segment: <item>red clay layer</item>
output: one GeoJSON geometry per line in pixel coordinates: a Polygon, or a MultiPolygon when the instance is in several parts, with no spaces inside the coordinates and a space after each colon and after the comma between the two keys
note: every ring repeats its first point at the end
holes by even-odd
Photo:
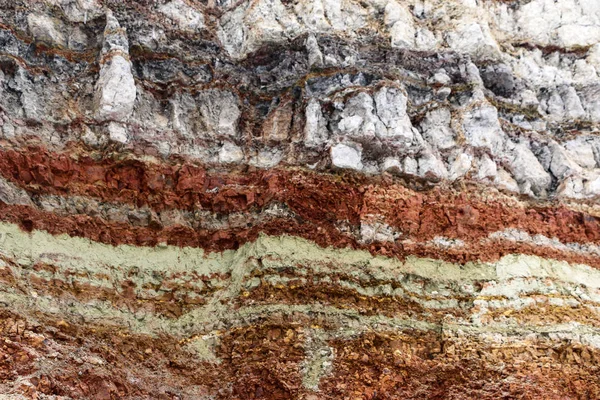
{"type": "Polygon", "coordinates": [[[131,160],[123,161],[106,158],[95,160],[88,154],[78,155],[76,160],[67,153],[51,153],[41,148],[31,148],[20,152],[12,149],[0,151],[0,174],[31,193],[90,196],[105,201],[149,206],[157,211],[168,209],[200,209],[223,213],[242,211],[264,206],[273,201],[285,203],[302,219],[315,223],[347,220],[355,226],[367,215],[382,215],[386,223],[402,232],[405,238],[422,241],[438,236],[465,239],[484,238],[490,233],[509,228],[517,228],[533,234],[556,237],[563,242],[600,243],[600,220],[596,217],[570,209],[563,205],[515,207],[497,198],[485,198],[478,189],[459,193],[450,189],[437,188],[419,192],[411,190],[388,178],[350,175],[340,176],[314,173],[309,171],[279,168],[270,170],[208,172],[201,166],[188,163],[174,163],[154,164],[131,160]]]}
{"type": "MultiPolygon", "coordinates": [[[[66,233],[112,244],[152,245],[164,241],[174,245],[202,247],[212,251],[233,248],[257,237],[260,231],[272,234],[286,233],[311,239],[321,245],[361,247],[334,227],[340,221],[347,221],[354,226],[374,215],[403,234],[399,239],[405,243],[367,246],[372,251],[381,254],[403,256],[407,254],[432,255],[437,251],[424,249],[422,244],[408,245],[405,238],[421,244],[437,236],[460,239],[469,244],[467,250],[456,249],[444,251],[447,255],[439,257],[462,261],[477,259],[493,260],[509,251],[528,246],[505,244],[493,249],[482,248],[480,241],[491,233],[510,228],[557,238],[563,242],[600,243],[600,218],[567,208],[563,205],[519,207],[507,203],[498,196],[485,197],[479,189],[459,193],[438,187],[420,192],[407,188],[389,178],[348,175],[341,176],[315,173],[303,170],[279,168],[270,170],[208,172],[201,166],[184,162],[157,164],[129,160],[123,161],[107,158],[94,159],[86,153],[73,157],[67,153],[52,153],[40,148],[17,151],[12,149],[0,150],[0,174],[31,193],[90,196],[105,201],[149,206],[158,211],[175,208],[188,210],[199,209],[220,213],[250,210],[263,207],[274,201],[286,204],[298,217],[294,220],[276,221],[249,228],[216,232],[179,227],[134,227],[82,216],[61,217],[29,208],[2,206],[1,220],[19,223],[27,229],[42,229],[54,233],[66,233]]],[[[526,251],[595,264],[595,258],[571,254],[562,257],[560,252],[547,249],[526,251]]]]}
{"type": "Polygon", "coordinates": [[[376,254],[402,259],[410,255],[432,258],[461,263],[472,261],[495,261],[507,254],[527,254],[585,264],[596,267],[600,265],[598,257],[570,252],[564,252],[553,248],[506,241],[481,241],[477,238],[465,237],[465,246],[456,248],[441,248],[430,246],[423,242],[404,243],[400,241],[369,244],[361,244],[340,232],[335,226],[335,221],[324,220],[313,222],[299,218],[293,219],[285,218],[272,220],[268,222],[250,227],[225,230],[195,230],[189,227],[177,225],[163,228],[159,227],[136,227],[126,223],[108,222],[100,218],[80,215],[62,216],[27,206],[6,205],[0,201],[0,220],[20,225],[26,231],[39,230],[46,231],[54,235],[66,234],[112,245],[126,244],[141,246],[154,246],[160,243],[183,247],[199,247],[211,252],[235,249],[246,243],[255,241],[261,233],[276,236],[284,234],[304,238],[324,247],[364,249],[376,254]]]}

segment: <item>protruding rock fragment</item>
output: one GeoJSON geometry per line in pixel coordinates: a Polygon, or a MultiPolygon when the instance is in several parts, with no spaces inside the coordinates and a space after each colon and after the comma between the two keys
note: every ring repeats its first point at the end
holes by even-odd
{"type": "Polygon", "coordinates": [[[67,42],[65,34],[63,31],[64,27],[60,20],[41,14],[28,14],[27,19],[29,30],[33,37],[37,40],[45,42],[48,44],[63,47],[67,47],[67,42]]]}
{"type": "Polygon", "coordinates": [[[449,180],[453,181],[462,177],[471,169],[472,163],[472,157],[468,154],[462,152],[454,157],[454,161],[450,165],[449,176],[449,180]]]}
{"type": "Polygon", "coordinates": [[[159,7],[159,12],[177,24],[180,29],[194,32],[204,28],[204,15],[198,10],[192,7],[183,0],[174,0],[159,7]]]}
{"type": "Polygon", "coordinates": [[[237,137],[238,133],[238,123],[241,113],[238,105],[239,102],[237,98],[232,92],[218,89],[209,89],[199,93],[197,100],[198,107],[202,120],[204,132],[198,132],[202,135],[213,136],[237,137]]]}
{"type": "Polygon", "coordinates": [[[339,168],[344,169],[348,169],[361,170],[363,167],[361,160],[362,159],[361,150],[344,144],[337,144],[331,148],[331,157],[333,166],[339,168]]]}
{"type": "Polygon", "coordinates": [[[328,137],[327,122],[322,113],[321,106],[318,100],[312,97],[307,104],[305,113],[306,117],[305,132],[305,137],[304,142],[306,146],[313,147],[321,146],[327,141],[328,137]]]}
{"type": "Polygon", "coordinates": [[[547,189],[551,183],[551,177],[544,169],[538,160],[525,143],[518,143],[509,154],[512,171],[517,181],[525,186],[523,192],[528,193],[530,188],[533,190],[533,193],[541,193],[547,189]]]}
{"type": "Polygon", "coordinates": [[[126,127],[119,123],[111,121],[108,125],[108,131],[110,140],[123,144],[127,143],[129,139],[126,127]]]}
{"type": "Polygon", "coordinates": [[[382,170],[393,174],[400,174],[402,171],[402,165],[400,161],[396,158],[389,157],[384,160],[384,162],[382,168],[382,170]]]}
{"type": "Polygon", "coordinates": [[[429,142],[434,147],[440,149],[447,149],[456,145],[454,138],[454,133],[450,127],[451,119],[451,114],[449,109],[445,108],[438,108],[427,113],[421,125],[421,128],[423,132],[423,138],[429,142]]]}
{"type": "Polygon", "coordinates": [[[395,0],[391,0],[386,4],[384,15],[384,20],[385,24],[390,26],[391,45],[394,47],[405,48],[413,48],[415,45],[415,35],[416,31],[414,26],[414,22],[411,14],[406,8],[395,0]]]}
{"type": "Polygon", "coordinates": [[[101,66],[99,78],[96,84],[96,95],[94,100],[95,108],[95,118],[99,121],[113,120],[118,121],[124,121],[132,114],[137,92],[128,55],[128,42],[125,30],[121,27],[111,11],[106,14],[107,22],[104,34],[104,42],[101,57],[101,66]]]}
{"type": "Polygon", "coordinates": [[[228,163],[237,163],[243,160],[244,156],[242,149],[238,146],[229,142],[223,144],[218,156],[219,162],[227,164],[228,163]]]}
{"type": "Polygon", "coordinates": [[[367,137],[377,137],[381,139],[389,139],[409,142],[413,139],[412,125],[406,111],[407,98],[401,91],[395,88],[383,87],[374,94],[374,98],[367,93],[361,92],[351,98],[347,101],[341,114],[341,118],[337,125],[340,133],[354,138],[367,137]]]}
{"type": "Polygon", "coordinates": [[[308,37],[306,41],[306,47],[308,55],[308,61],[309,67],[322,68],[324,64],[323,63],[323,55],[319,47],[318,42],[315,36],[311,34],[308,37]]]}
{"type": "Polygon", "coordinates": [[[58,5],[62,10],[69,21],[74,22],[87,24],[88,20],[89,22],[102,15],[102,8],[98,1],[99,0],[45,0],[51,4],[58,5]]]}
{"type": "Polygon", "coordinates": [[[465,115],[463,126],[465,136],[469,144],[475,147],[483,147],[489,149],[494,154],[499,154],[503,149],[506,138],[498,119],[498,113],[496,108],[488,105],[481,107],[475,108],[465,115]]]}
{"type": "Polygon", "coordinates": [[[426,149],[423,154],[418,161],[418,174],[423,177],[428,178],[435,180],[440,180],[448,178],[448,171],[446,167],[442,161],[437,157],[430,150],[426,149]]]}

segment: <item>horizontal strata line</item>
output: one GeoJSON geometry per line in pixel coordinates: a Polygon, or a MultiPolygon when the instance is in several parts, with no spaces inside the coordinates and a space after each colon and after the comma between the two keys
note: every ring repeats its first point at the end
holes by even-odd
{"type": "Polygon", "coordinates": [[[250,263],[248,267],[237,272],[242,286],[246,287],[246,280],[259,275],[269,282],[269,276],[274,276],[278,282],[287,282],[294,279],[309,277],[337,283],[362,295],[390,295],[394,293],[419,301],[442,301],[447,298],[443,293],[433,294],[419,290],[421,279],[445,282],[453,287],[466,282],[466,288],[460,287],[456,296],[462,301],[499,301],[533,295],[552,296],[558,286],[580,302],[590,300],[600,302],[600,293],[594,293],[600,286],[596,270],[532,256],[516,255],[506,256],[495,263],[480,263],[454,264],[431,259],[408,258],[403,262],[393,258],[373,257],[365,251],[342,249],[321,249],[310,242],[289,236],[277,238],[263,236],[237,250],[209,254],[200,249],[167,246],[155,248],[125,246],[109,246],[79,238],[55,236],[39,231],[26,234],[13,225],[3,224],[0,232],[1,246],[0,261],[3,257],[11,273],[0,275],[3,281],[18,284],[25,274],[44,280],[70,282],[71,278],[83,285],[88,285],[97,290],[123,290],[123,282],[133,284],[142,300],[162,292],[174,290],[210,295],[226,286],[234,270],[234,260],[240,257],[250,263]],[[540,286],[535,279],[542,279],[544,284],[540,286]],[[472,285],[483,286],[477,291],[472,285]],[[143,295],[146,289],[151,296],[143,295]],[[239,275],[244,270],[244,279],[239,275]],[[208,280],[210,287],[204,287],[208,280]]]}
{"type": "MultiPolygon", "coordinates": [[[[590,310],[600,304],[600,291],[594,287],[594,277],[578,267],[567,268],[564,263],[546,262],[535,267],[536,257],[507,257],[494,265],[468,265],[464,266],[414,258],[403,263],[387,260],[390,264],[366,268],[357,251],[337,252],[343,262],[336,267],[331,260],[306,260],[300,257],[277,259],[264,254],[264,250],[281,249],[285,256],[288,243],[290,249],[302,249],[302,241],[289,238],[282,240],[263,237],[248,246],[231,259],[212,256],[206,259],[207,265],[190,265],[184,269],[168,266],[158,269],[140,265],[109,265],[60,252],[61,247],[57,246],[58,253],[42,253],[37,258],[8,251],[0,259],[4,258],[6,265],[0,269],[0,280],[23,292],[33,292],[37,295],[76,300],[80,302],[109,301],[113,306],[133,312],[148,312],[177,318],[193,309],[205,307],[208,302],[216,299],[239,305],[284,303],[295,304],[323,303],[357,311],[364,315],[380,315],[397,316],[407,314],[422,320],[437,320],[447,314],[465,317],[469,308],[475,317],[513,305],[511,310],[519,313],[523,306],[536,308],[539,318],[548,315],[548,306],[563,305],[569,308],[569,313],[590,310]],[[144,311],[144,304],[154,303],[154,311],[144,311]],[[426,280],[429,290],[419,289],[426,280]],[[274,275],[273,271],[283,271],[284,276],[274,275]],[[376,270],[384,275],[375,279],[376,270]],[[259,277],[258,285],[251,283],[259,277]],[[341,277],[339,270],[347,271],[341,277]]],[[[600,315],[591,312],[586,317],[580,313],[572,320],[594,325],[600,315]]],[[[152,257],[152,253],[139,249],[143,257],[152,257]]],[[[337,251],[323,249],[322,253],[333,255],[337,251]]],[[[9,245],[16,246],[10,237],[9,245]]]]}
{"type": "MultiPolygon", "coordinates": [[[[238,229],[256,226],[272,221],[291,219],[296,217],[286,206],[273,201],[261,208],[244,212],[222,213],[214,213],[204,210],[191,211],[174,209],[157,213],[145,207],[115,203],[101,202],[93,198],[78,196],[71,197],[54,195],[31,195],[25,191],[0,178],[0,191],[13,193],[12,198],[3,198],[8,205],[24,205],[62,217],[84,215],[109,222],[128,223],[136,227],[151,227],[155,230],[171,227],[182,226],[196,230],[201,229],[212,231],[238,229]]],[[[586,263],[594,263],[594,257],[600,256],[600,248],[594,244],[566,243],[540,235],[533,237],[526,232],[509,228],[503,231],[493,232],[485,239],[467,239],[467,243],[459,238],[448,240],[442,237],[435,237],[432,241],[421,242],[406,238],[401,242],[408,247],[417,248],[422,252],[429,248],[454,249],[454,254],[460,254],[462,249],[466,252],[484,254],[486,246],[498,245],[494,242],[503,241],[528,244],[527,248],[546,247],[553,252],[546,254],[555,258],[586,263]]],[[[360,243],[360,226],[352,226],[353,233],[344,232],[347,236],[360,243]]],[[[508,250],[504,252],[496,251],[497,256],[505,254],[508,250]]],[[[512,244],[510,252],[518,252],[512,244]]],[[[524,250],[528,254],[531,250],[524,250]]],[[[537,255],[543,255],[538,251],[537,255]]]]}
{"type": "Polygon", "coordinates": [[[166,209],[157,212],[146,206],[138,207],[132,204],[106,202],[91,197],[32,194],[0,178],[0,191],[14,193],[10,198],[6,196],[0,198],[6,205],[19,205],[28,206],[63,217],[80,215],[103,219],[108,222],[117,222],[128,223],[133,226],[146,227],[151,226],[164,228],[170,226],[181,225],[198,229],[227,229],[247,227],[272,218],[295,218],[294,214],[288,210],[286,205],[273,201],[261,207],[243,211],[236,211],[229,213],[218,213],[207,210],[166,209]]]}
{"type": "Polygon", "coordinates": [[[80,154],[76,160],[66,153],[51,153],[43,149],[35,148],[20,152],[13,150],[0,151],[0,175],[30,194],[91,197],[100,201],[148,207],[156,212],[173,209],[188,210],[202,210],[218,213],[244,212],[256,208],[261,208],[273,202],[284,204],[297,216],[318,226],[331,221],[347,221],[355,225],[371,216],[410,237],[426,240],[439,236],[464,239],[485,238],[491,233],[510,228],[519,229],[531,235],[541,235],[567,242],[600,244],[600,218],[585,212],[574,210],[567,205],[520,201],[515,197],[501,194],[495,190],[476,187],[461,192],[441,187],[419,192],[403,186],[401,180],[388,177],[369,177],[352,174],[336,175],[322,174],[296,168],[277,168],[269,170],[209,172],[203,166],[186,163],[172,164],[158,164],[136,160],[118,161],[109,159],[95,160],[88,155],[80,154]]]}
{"type": "Polygon", "coordinates": [[[254,241],[262,234],[275,236],[286,235],[304,238],[313,241],[322,247],[331,246],[337,248],[352,248],[369,250],[373,255],[384,255],[403,259],[411,255],[462,263],[473,261],[495,261],[508,254],[527,254],[595,266],[600,265],[598,256],[558,250],[551,247],[543,247],[531,243],[506,240],[483,240],[465,238],[465,246],[453,248],[439,247],[426,242],[417,242],[411,241],[361,244],[336,228],[334,224],[324,222],[316,223],[299,218],[273,217],[249,227],[223,230],[196,229],[180,225],[175,225],[161,228],[153,227],[133,226],[129,223],[117,222],[108,222],[101,218],[84,215],[60,216],[51,212],[41,211],[35,207],[18,205],[12,206],[0,202],[0,220],[17,225],[27,231],[45,231],[53,235],[67,235],[84,238],[106,244],[151,247],[167,244],[179,247],[201,248],[210,252],[218,252],[230,249],[236,249],[243,244],[254,241]]]}
{"type": "MultiPolygon", "coordinates": [[[[274,274],[264,274],[265,270],[253,270],[251,259],[241,286],[241,295],[231,300],[236,304],[268,304],[280,302],[287,304],[304,304],[332,300],[332,304],[341,304],[345,307],[359,309],[352,304],[353,299],[366,300],[365,306],[377,305],[378,313],[384,315],[401,314],[408,310],[411,315],[440,312],[464,316],[467,308],[477,308],[471,312],[481,315],[499,315],[509,311],[512,318],[518,314],[555,317],[550,310],[562,310],[568,314],[576,313],[574,320],[591,320],[600,321],[600,300],[600,291],[579,284],[567,283],[556,278],[512,278],[501,281],[499,286],[495,283],[467,283],[468,291],[458,284],[450,285],[405,274],[392,277],[383,285],[366,280],[346,279],[333,270],[305,278],[309,272],[302,266],[294,266],[298,273],[291,277],[274,274]],[[444,292],[419,290],[419,285],[426,281],[431,286],[440,285],[444,292]]],[[[126,305],[134,304],[131,309],[140,309],[140,304],[153,303],[168,313],[175,308],[162,306],[177,306],[174,315],[190,309],[203,306],[213,297],[233,283],[229,273],[201,277],[193,271],[186,273],[165,271],[159,275],[150,274],[146,271],[95,267],[85,263],[78,270],[50,262],[36,262],[32,267],[5,260],[7,265],[0,269],[0,280],[22,290],[28,285],[39,295],[47,295],[55,297],[72,297],[85,301],[101,298],[126,305]],[[127,292],[136,294],[133,298],[127,292]]]]}
{"type": "MultiPolygon", "coordinates": [[[[600,271],[589,266],[544,259],[536,256],[516,255],[505,256],[496,262],[456,264],[430,259],[410,257],[403,261],[388,257],[374,257],[366,251],[345,249],[323,248],[312,242],[289,236],[276,237],[260,236],[252,243],[248,243],[237,250],[218,253],[206,253],[203,249],[168,246],[154,247],[137,247],[125,245],[111,246],[80,238],[65,236],[54,236],[42,231],[24,232],[12,224],[0,223],[0,243],[1,255],[29,268],[39,263],[52,265],[79,275],[95,274],[109,276],[123,274],[123,279],[132,272],[151,275],[162,272],[181,276],[188,275],[192,277],[217,276],[234,273],[235,262],[245,262],[249,259],[260,259],[265,268],[280,268],[278,260],[290,267],[301,269],[303,265],[320,266],[317,270],[329,274],[332,268],[322,266],[343,264],[344,269],[357,269],[380,281],[388,281],[398,274],[409,274],[446,282],[480,281],[497,282],[520,278],[535,278],[552,279],[596,289],[600,288],[600,271]]],[[[487,288],[485,293],[494,297],[502,294],[502,289],[487,288]]]]}
{"type": "MultiPolygon", "coordinates": [[[[476,335],[485,334],[520,335],[544,333],[556,333],[561,337],[597,347],[600,342],[600,330],[585,324],[559,322],[546,326],[502,322],[482,325],[445,321],[433,323],[415,319],[398,318],[382,315],[363,315],[357,310],[320,305],[276,304],[235,306],[235,299],[244,297],[243,278],[251,276],[256,266],[253,260],[262,259],[268,269],[278,265],[293,268],[302,264],[327,271],[358,271],[378,279],[410,274],[441,282],[460,284],[479,281],[501,286],[519,277],[526,279],[538,279],[542,284],[550,278],[569,284],[582,285],[596,291],[600,288],[600,271],[588,266],[548,260],[533,256],[513,255],[504,257],[496,263],[470,263],[463,265],[412,257],[403,262],[390,257],[373,257],[366,251],[343,249],[322,248],[311,242],[297,238],[260,236],[255,242],[249,243],[237,250],[209,254],[201,249],[168,246],[158,247],[109,246],[84,239],[65,236],[55,236],[40,231],[24,232],[12,224],[0,223],[0,255],[13,264],[13,270],[34,271],[36,264],[45,262],[78,275],[105,275],[132,279],[137,286],[149,281],[147,276],[165,272],[182,277],[187,274],[192,277],[229,274],[231,279],[207,304],[193,309],[176,318],[164,318],[157,313],[147,312],[139,315],[127,308],[121,309],[102,299],[89,299],[85,303],[73,298],[64,298],[28,292],[33,289],[19,273],[18,285],[0,282],[0,303],[14,310],[27,313],[51,310],[58,315],[78,315],[88,324],[105,324],[124,327],[134,332],[155,335],[166,334],[182,338],[201,333],[224,329],[279,315],[292,315],[300,313],[309,317],[320,315],[340,319],[350,330],[371,329],[377,330],[400,329],[432,330],[437,332],[462,331],[476,335]]],[[[474,300],[481,300],[481,296],[474,296],[474,300]]]]}
{"type": "MultiPolygon", "coordinates": [[[[481,321],[478,325],[481,330],[485,326],[512,326],[519,323],[533,327],[547,325],[556,326],[567,323],[596,328],[600,328],[600,313],[593,310],[594,304],[600,304],[582,300],[576,296],[568,300],[574,305],[567,307],[554,307],[545,302],[539,302],[533,306],[529,300],[537,301],[541,296],[532,293],[530,298],[524,296],[513,300],[514,304],[509,308],[510,304],[504,304],[502,308],[495,308],[488,302],[483,310],[480,310],[484,302],[475,294],[460,300],[461,305],[449,298],[426,302],[420,301],[412,294],[396,296],[383,296],[366,293],[356,296],[346,290],[347,297],[335,298],[339,292],[335,286],[327,285],[332,296],[325,300],[318,294],[319,284],[307,292],[315,295],[307,299],[279,298],[276,292],[265,302],[253,302],[253,292],[242,292],[228,302],[221,302],[230,310],[241,310],[260,306],[269,307],[315,305],[355,313],[361,316],[380,316],[397,320],[409,320],[416,324],[436,324],[447,323],[447,317],[453,315],[455,319],[481,321]],[[445,307],[438,307],[435,303],[444,303],[445,307]],[[506,318],[506,310],[510,311],[510,319],[506,318]],[[521,309],[522,304],[530,304],[521,309]]],[[[186,292],[173,301],[148,298],[139,287],[133,289],[137,297],[123,296],[123,291],[97,291],[91,296],[86,291],[90,288],[81,279],[75,279],[69,283],[64,279],[57,278],[46,280],[32,278],[33,272],[25,273],[12,265],[13,272],[21,275],[17,284],[4,281],[11,286],[0,290],[5,293],[5,300],[12,298],[10,294],[30,293],[30,297],[37,299],[44,304],[50,299],[55,302],[77,302],[85,307],[104,310],[105,315],[114,314],[118,320],[125,315],[135,315],[136,320],[153,322],[155,318],[175,322],[193,311],[193,315],[207,315],[207,310],[216,310],[210,296],[223,300],[219,295],[219,290],[227,290],[226,286],[221,287],[206,297],[203,303],[186,304],[186,292]],[[145,306],[150,303],[154,305],[150,310],[145,306]]],[[[122,271],[116,279],[123,278],[121,282],[131,282],[126,271],[122,271]]],[[[189,282],[176,289],[179,294],[187,290],[191,291],[189,282]]],[[[229,324],[216,318],[211,323],[229,324]]],[[[568,285],[563,285],[564,290],[573,291],[568,285]]],[[[585,297],[584,290],[580,286],[579,291],[585,297]]],[[[538,281],[541,286],[546,279],[538,281]]],[[[229,315],[231,311],[227,311],[224,315],[229,315]]],[[[93,315],[88,311],[85,315],[93,315]]]]}
{"type": "MultiPolygon", "coordinates": [[[[277,218],[295,218],[296,216],[286,205],[273,201],[251,210],[228,213],[216,213],[206,210],[190,210],[173,209],[156,212],[146,206],[140,207],[128,204],[105,202],[90,197],[80,196],[41,195],[31,194],[0,177],[0,192],[13,193],[10,197],[5,195],[2,199],[7,205],[29,205],[42,211],[54,213],[59,216],[84,215],[112,222],[130,223],[134,226],[146,227],[151,226],[164,228],[169,226],[182,225],[196,229],[221,230],[243,228],[277,218]]],[[[600,256],[600,246],[587,243],[563,243],[556,239],[552,239],[542,235],[531,235],[527,232],[511,228],[490,233],[487,239],[528,243],[536,246],[549,247],[560,251],[593,257],[600,256]]],[[[463,247],[466,243],[459,238],[446,238],[437,236],[427,242],[432,246],[449,248],[463,247]]],[[[361,243],[360,226],[345,226],[352,231],[349,235],[361,243]]],[[[472,247],[476,239],[471,239],[469,243],[472,247]]],[[[410,237],[403,240],[412,240],[410,237]]],[[[423,244],[417,240],[418,245],[423,244]]]]}
{"type": "Polygon", "coordinates": [[[248,258],[262,259],[267,267],[272,263],[269,258],[274,257],[289,265],[333,265],[342,264],[350,268],[354,267],[380,280],[396,273],[411,274],[425,278],[451,282],[474,281],[498,281],[520,277],[529,278],[548,278],[557,277],[562,281],[600,289],[600,270],[587,265],[546,259],[532,255],[508,255],[495,262],[470,262],[465,264],[453,263],[427,258],[409,257],[404,261],[391,257],[373,257],[368,251],[319,246],[316,242],[291,236],[277,236],[259,235],[256,240],[247,243],[236,250],[209,253],[200,248],[168,246],[142,247],[126,245],[107,245],[84,238],[61,235],[56,236],[43,231],[25,232],[14,224],[0,222],[0,254],[21,264],[32,265],[39,261],[52,263],[61,267],[85,271],[89,269],[107,268],[106,273],[114,269],[141,269],[149,272],[192,273],[201,276],[233,272],[235,262],[245,262],[248,258]]]}
{"type": "Polygon", "coordinates": [[[0,304],[22,313],[45,311],[49,315],[78,315],[77,324],[84,323],[91,326],[98,325],[125,328],[133,334],[144,334],[157,337],[164,335],[181,339],[243,327],[261,321],[267,321],[272,318],[280,319],[282,315],[289,317],[300,314],[310,317],[324,316],[337,319],[346,328],[335,331],[335,337],[352,337],[368,331],[382,332],[397,331],[431,331],[443,334],[454,334],[487,337],[496,342],[499,334],[504,341],[532,340],[523,337],[530,335],[556,335],[562,340],[568,340],[595,348],[600,348],[600,328],[576,323],[562,323],[542,326],[538,325],[497,323],[480,326],[451,322],[433,323],[411,319],[396,318],[379,315],[369,316],[361,315],[355,310],[313,304],[307,305],[287,305],[283,304],[248,306],[237,309],[204,310],[200,309],[194,310],[174,320],[146,314],[141,320],[132,313],[115,309],[105,302],[99,301],[87,304],[71,301],[67,303],[51,297],[39,297],[33,300],[30,295],[13,292],[0,286],[0,304]]]}

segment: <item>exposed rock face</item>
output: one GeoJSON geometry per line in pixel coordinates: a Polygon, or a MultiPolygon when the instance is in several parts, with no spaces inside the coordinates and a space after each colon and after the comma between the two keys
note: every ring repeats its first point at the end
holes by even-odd
{"type": "Polygon", "coordinates": [[[397,399],[600,398],[600,2],[593,0],[245,0],[118,1],[114,0],[0,0],[0,393],[10,398],[63,399],[159,398],[164,399],[397,399]]]}

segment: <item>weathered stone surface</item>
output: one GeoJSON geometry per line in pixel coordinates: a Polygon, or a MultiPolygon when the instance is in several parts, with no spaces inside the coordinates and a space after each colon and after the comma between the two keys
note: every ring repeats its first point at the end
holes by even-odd
{"type": "Polygon", "coordinates": [[[165,0],[0,0],[0,397],[35,399],[600,399],[600,86],[600,2],[593,0],[165,0]]]}

